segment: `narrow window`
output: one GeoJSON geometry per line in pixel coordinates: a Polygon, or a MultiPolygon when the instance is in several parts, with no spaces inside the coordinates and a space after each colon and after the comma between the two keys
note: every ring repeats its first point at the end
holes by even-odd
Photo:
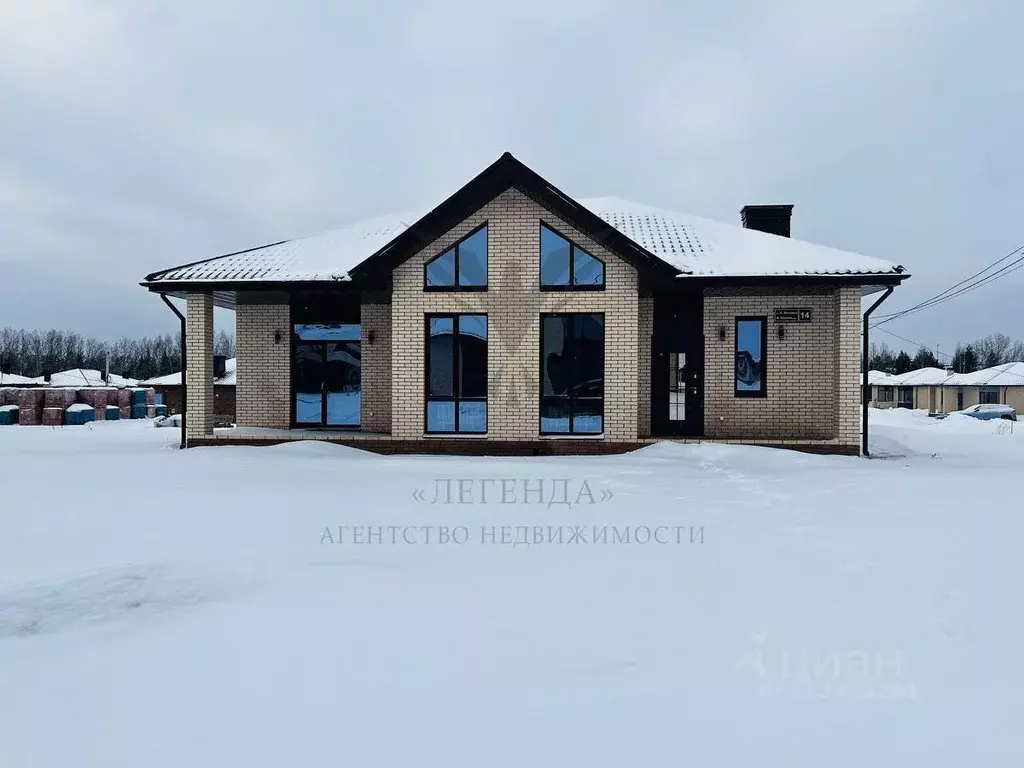
{"type": "Polygon", "coordinates": [[[487,429],[487,316],[478,314],[432,314],[426,316],[426,432],[443,434],[464,433],[485,433],[487,429]]]}
{"type": "Polygon", "coordinates": [[[540,427],[541,434],[601,434],[604,430],[604,316],[600,314],[541,314],[541,380],[540,427]]]}
{"type": "Polygon", "coordinates": [[[460,241],[455,245],[426,263],[424,274],[424,286],[426,290],[486,290],[488,274],[488,231],[486,223],[460,241]]]}
{"type": "Polygon", "coordinates": [[[605,264],[585,250],[579,247],[543,223],[540,227],[540,244],[541,288],[547,290],[603,290],[605,278],[605,264]]]}
{"type": "Polygon", "coordinates": [[[767,318],[763,317],[740,317],[736,319],[735,336],[735,397],[763,397],[767,394],[766,377],[767,318]]]}

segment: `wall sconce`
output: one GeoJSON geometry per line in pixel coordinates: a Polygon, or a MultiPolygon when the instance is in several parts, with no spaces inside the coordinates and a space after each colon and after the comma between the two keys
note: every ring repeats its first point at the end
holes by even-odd
{"type": "Polygon", "coordinates": [[[281,340],[281,331],[279,330],[275,330],[274,335],[274,340],[275,344],[279,344],[281,340]]]}
{"type": "Polygon", "coordinates": [[[785,326],[779,325],[777,328],[777,334],[780,341],[785,339],[785,326]]]}
{"type": "Polygon", "coordinates": [[[725,326],[718,326],[718,338],[721,342],[726,340],[727,332],[725,326]]]}

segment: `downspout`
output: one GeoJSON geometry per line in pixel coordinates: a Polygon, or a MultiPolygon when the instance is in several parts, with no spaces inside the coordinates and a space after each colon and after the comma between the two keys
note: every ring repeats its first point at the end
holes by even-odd
{"type": "Polygon", "coordinates": [[[869,402],[868,390],[869,384],[869,369],[870,365],[869,354],[869,316],[894,292],[894,286],[889,286],[885,291],[867,310],[863,316],[863,326],[862,341],[863,345],[862,356],[862,391],[861,395],[862,401],[862,456],[869,456],[868,438],[869,402]]]}
{"type": "Polygon", "coordinates": [[[162,300],[180,320],[181,326],[181,376],[182,398],[182,408],[180,424],[180,449],[186,449],[187,388],[186,381],[187,364],[186,325],[186,318],[170,301],[165,294],[161,293],[160,296],[162,300]]]}

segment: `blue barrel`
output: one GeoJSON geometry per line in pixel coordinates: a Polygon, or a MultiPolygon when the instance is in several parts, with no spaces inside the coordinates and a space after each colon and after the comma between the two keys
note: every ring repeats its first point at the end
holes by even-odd
{"type": "MultiPolygon", "coordinates": [[[[131,404],[133,408],[137,405],[146,405],[146,390],[142,389],[133,389],[131,392],[131,404]]],[[[133,418],[136,418],[133,414],[133,418]]]]}
{"type": "Polygon", "coordinates": [[[0,408],[0,425],[14,425],[19,423],[19,407],[15,405],[11,405],[0,408]]]}
{"type": "Polygon", "coordinates": [[[164,404],[157,404],[155,408],[155,416],[168,416],[168,406],[164,404]]]}
{"type": "Polygon", "coordinates": [[[111,421],[120,419],[120,410],[118,406],[112,405],[108,405],[105,409],[106,420],[111,421]]]}
{"type": "Polygon", "coordinates": [[[82,425],[91,422],[95,420],[95,413],[93,408],[89,407],[65,411],[65,425],[82,425]]]}
{"type": "Polygon", "coordinates": [[[143,404],[133,404],[131,407],[131,419],[143,419],[147,417],[147,407],[144,402],[143,404]]]}

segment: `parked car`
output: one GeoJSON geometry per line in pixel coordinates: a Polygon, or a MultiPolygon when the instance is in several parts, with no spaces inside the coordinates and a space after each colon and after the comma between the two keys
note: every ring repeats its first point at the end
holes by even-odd
{"type": "Polygon", "coordinates": [[[1007,405],[995,404],[978,404],[964,409],[958,412],[965,415],[982,420],[1002,419],[1016,421],[1017,417],[1015,409],[1007,405]]]}

